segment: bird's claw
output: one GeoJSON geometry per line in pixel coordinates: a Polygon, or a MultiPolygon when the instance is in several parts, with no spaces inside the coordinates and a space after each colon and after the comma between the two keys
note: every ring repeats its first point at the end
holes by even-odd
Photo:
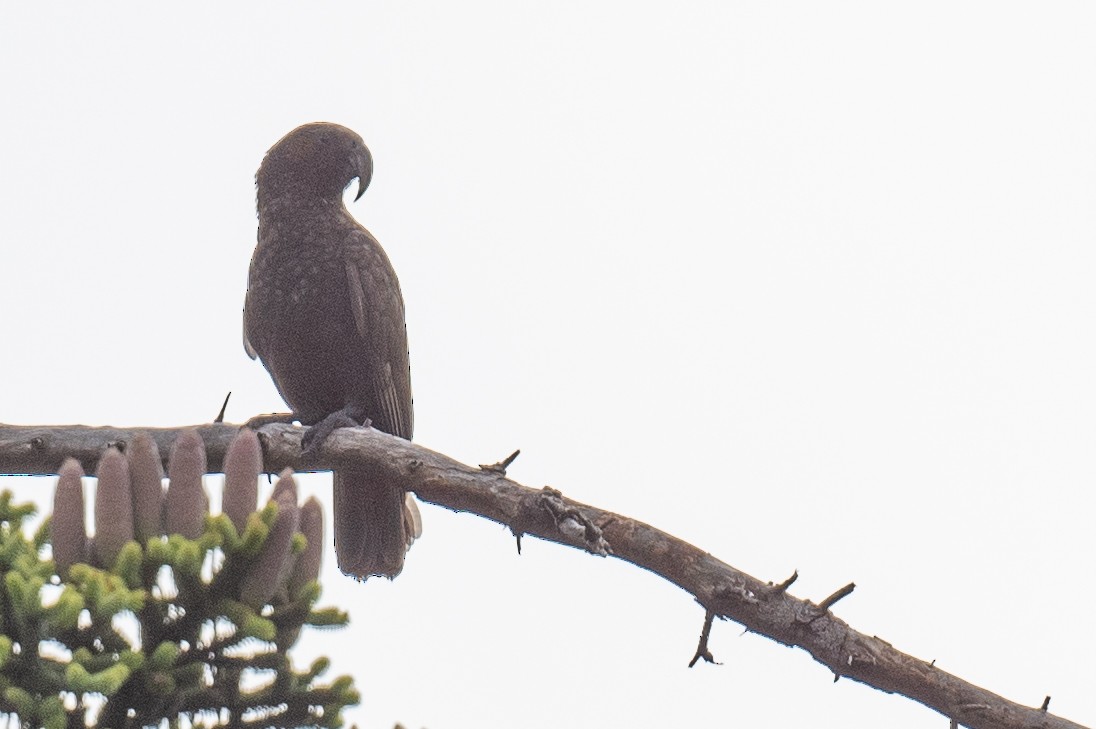
{"type": "Polygon", "coordinates": [[[347,427],[369,427],[371,422],[360,409],[354,408],[348,407],[330,414],[322,420],[308,428],[301,439],[302,457],[307,460],[316,456],[324,443],[335,429],[347,427]]]}

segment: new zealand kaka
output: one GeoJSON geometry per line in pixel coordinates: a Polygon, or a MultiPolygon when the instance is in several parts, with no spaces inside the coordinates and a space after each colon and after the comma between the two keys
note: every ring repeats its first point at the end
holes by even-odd
{"type": "MultiPolygon", "coordinates": [[[[325,436],[335,426],[370,421],[373,427],[407,440],[412,438],[413,418],[404,304],[396,275],[380,243],[350,215],[343,202],[343,192],[356,177],[359,199],[371,181],[372,156],[361,138],[351,130],[332,123],[309,123],[291,131],[268,151],[257,172],[258,241],[251,262],[243,316],[245,349],[252,358],[259,357],[297,420],[325,436]]],[[[342,572],[361,579],[376,575],[394,578],[402,569],[406,551],[422,530],[414,498],[365,468],[338,471],[333,475],[335,548],[342,572]]]]}

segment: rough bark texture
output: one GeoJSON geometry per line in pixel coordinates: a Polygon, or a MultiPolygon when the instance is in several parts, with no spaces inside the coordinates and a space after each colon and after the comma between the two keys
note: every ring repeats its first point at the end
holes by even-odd
{"type": "MultiPolygon", "coordinates": [[[[373,429],[339,429],[325,442],[318,458],[312,463],[300,463],[301,428],[274,423],[260,429],[265,471],[279,471],[287,466],[299,471],[368,466],[425,501],[458,511],[471,512],[509,526],[516,535],[528,534],[598,554],[618,557],[657,574],[682,588],[714,615],[741,623],[749,630],[786,645],[801,647],[836,675],[911,698],[963,725],[977,729],[1084,729],[1079,725],[1036,707],[1021,706],[898,650],[880,638],[861,634],[822,607],[787,593],[792,580],[776,585],[759,580],[720,561],[700,549],[644,523],[565,498],[558,490],[528,488],[506,478],[500,469],[470,467],[421,446],[373,429]]],[[[89,471],[107,446],[124,446],[139,430],[77,426],[0,426],[0,473],[53,476],[66,456],[75,456],[89,471]]],[[[197,427],[207,447],[210,471],[219,471],[227,448],[239,426],[219,424],[197,427]]],[[[161,453],[168,453],[180,429],[143,429],[155,439],[161,453]]],[[[830,605],[852,588],[839,589],[830,605]]]]}

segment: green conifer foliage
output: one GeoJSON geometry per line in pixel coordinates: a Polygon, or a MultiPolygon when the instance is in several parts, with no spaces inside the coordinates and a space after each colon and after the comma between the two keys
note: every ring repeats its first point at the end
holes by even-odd
{"type": "MultiPolygon", "coordinates": [[[[0,493],[0,713],[24,729],[73,729],[86,726],[121,728],[159,726],[180,727],[342,727],[342,709],[360,698],[349,677],[343,676],[326,685],[318,680],[330,661],[321,657],[303,672],[294,669],[287,653],[305,625],[344,626],[348,618],[340,610],[315,608],[320,591],[315,550],[324,540],[316,503],[299,512],[289,472],[277,498],[249,514],[241,531],[227,515],[209,516],[205,491],[195,478],[193,438],[187,438],[180,449],[188,460],[179,470],[187,482],[172,497],[170,484],[165,499],[192,536],[156,533],[140,543],[131,536],[148,532],[151,511],[130,506],[134,502],[155,504],[145,483],[134,498],[128,473],[157,473],[139,459],[159,458],[142,442],[136,467],[115,451],[106,453],[98,471],[101,480],[95,508],[97,538],[84,550],[82,472],[75,462],[65,463],[53,513],[30,539],[23,530],[34,506],[12,503],[11,492],[0,493]],[[192,514],[199,505],[204,515],[196,531],[192,514]],[[119,517],[144,523],[118,525],[119,517]]],[[[249,456],[238,459],[256,482],[260,465],[252,456],[254,435],[241,437],[249,456]]],[[[256,497],[244,474],[235,472],[232,480],[247,492],[235,505],[256,497]]]]}

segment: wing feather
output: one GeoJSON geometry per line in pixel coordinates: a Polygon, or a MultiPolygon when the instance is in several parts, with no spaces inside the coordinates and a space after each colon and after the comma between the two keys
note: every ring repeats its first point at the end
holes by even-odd
{"type": "Polygon", "coordinates": [[[257,358],[257,353],[249,341],[248,328],[249,330],[247,316],[245,307],[243,319],[242,338],[243,347],[248,356],[253,360],[257,358]]]}
{"type": "Polygon", "coordinates": [[[351,308],[356,329],[371,356],[378,359],[371,368],[370,402],[377,412],[370,415],[379,429],[410,440],[413,430],[413,413],[403,300],[395,274],[387,257],[375,239],[363,229],[355,234],[359,244],[349,248],[345,264],[351,308]],[[393,298],[371,309],[368,304],[372,299],[369,292],[390,291],[393,298]]]}

